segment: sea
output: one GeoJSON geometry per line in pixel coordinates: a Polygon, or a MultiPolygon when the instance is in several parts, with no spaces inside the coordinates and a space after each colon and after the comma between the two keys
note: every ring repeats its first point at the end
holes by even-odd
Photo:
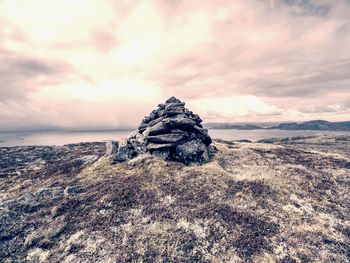
{"type": "MultiPolygon", "coordinates": [[[[0,132],[0,147],[18,146],[37,145],[54,145],[59,146],[67,144],[83,142],[93,142],[97,141],[120,140],[132,132],[132,130],[99,130],[87,131],[89,130],[81,131],[59,130],[49,131],[28,131],[6,132],[0,132]]],[[[319,135],[326,135],[330,134],[337,135],[345,134],[350,136],[350,132],[321,131],[301,130],[290,131],[284,130],[237,130],[229,129],[231,130],[209,129],[209,134],[213,139],[236,140],[242,140],[244,139],[254,141],[270,138],[280,138],[300,136],[319,135]]]]}

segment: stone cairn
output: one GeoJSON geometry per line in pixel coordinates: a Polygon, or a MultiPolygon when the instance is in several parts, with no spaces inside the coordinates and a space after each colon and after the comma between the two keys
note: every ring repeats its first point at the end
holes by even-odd
{"type": "Polygon", "coordinates": [[[139,127],[120,143],[116,152],[113,158],[113,162],[122,162],[143,154],[151,154],[159,157],[165,160],[179,161],[185,164],[198,163],[200,164],[209,161],[213,154],[217,151],[215,147],[211,145],[212,141],[206,129],[201,125],[202,119],[197,115],[185,108],[185,103],[174,97],[170,97],[164,104],[159,104],[157,109],[151,112],[150,115],[145,117],[139,127]]]}

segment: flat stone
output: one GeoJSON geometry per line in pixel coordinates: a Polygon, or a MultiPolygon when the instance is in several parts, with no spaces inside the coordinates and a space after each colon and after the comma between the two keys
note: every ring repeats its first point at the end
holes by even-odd
{"type": "Polygon", "coordinates": [[[162,122],[161,122],[159,123],[158,123],[152,127],[150,129],[148,133],[149,137],[150,135],[154,135],[163,134],[169,132],[169,130],[166,124],[162,122]]]}
{"type": "Polygon", "coordinates": [[[187,133],[175,133],[173,134],[164,134],[153,136],[148,136],[147,139],[148,142],[157,143],[175,143],[180,142],[184,140],[189,137],[185,134],[187,133]]]}
{"type": "Polygon", "coordinates": [[[184,111],[185,111],[184,104],[185,103],[170,103],[166,105],[165,108],[167,110],[173,110],[178,109],[184,111]]]}
{"type": "Polygon", "coordinates": [[[166,111],[164,114],[165,117],[171,117],[181,115],[185,117],[188,117],[189,115],[187,113],[180,109],[172,109],[174,110],[166,111]]]}
{"type": "Polygon", "coordinates": [[[176,129],[172,129],[171,132],[173,134],[188,134],[188,131],[185,131],[180,129],[174,128],[176,129]]]}
{"type": "Polygon", "coordinates": [[[205,129],[196,125],[193,126],[194,131],[195,131],[202,135],[207,135],[208,133],[209,132],[205,129]]]}
{"type": "Polygon", "coordinates": [[[210,136],[208,135],[203,135],[199,136],[199,137],[204,144],[208,146],[209,145],[212,143],[212,140],[210,136]]]}
{"type": "Polygon", "coordinates": [[[195,121],[197,125],[198,125],[204,121],[199,117],[200,116],[196,114],[192,114],[190,118],[195,121]]]}
{"type": "Polygon", "coordinates": [[[136,138],[136,136],[139,132],[136,130],[132,132],[126,137],[126,140],[128,140],[136,138]]]}
{"type": "Polygon", "coordinates": [[[146,149],[150,150],[154,150],[173,147],[175,146],[173,143],[161,144],[152,143],[149,143],[146,145],[146,149]]]}
{"type": "Polygon", "coordinates": [[[141,132],[145,131],[149,126],[148,124],[144,123],[143,123],[138,127],[138,131],[141,132]]]}
{"type": "Polygon", "coordinates": [[[132,146],[136,153],[137,152],[138,154],[142,154],[146,153],[146,148],[143,143],[138,142],[137,140],[134,140],[130,142],[132,146]]]}
{"type": "Polygon", "coordinates": [[[158,117],[158,112],[156,111],[154,111],[148,116],[152,119],[149,121],[153,120],[158,117]]]}
{"type": "Polygon", "coordinates": [[[162,117],[157,117],[159,118],[155,119],[148,123],[149,128],[150,127],[155,125],[160,122],[165,118],[161,116],[162,117]]]}
{"type": "Polygon", "coordinates": [[[159,110],[160,109],[164,109],[165,108],[165,104],[161,104],[163,103],[159,104],[158,105],[159,110]]]}
{"type": "Polygon", "coordinates": [[[145,116],[142,121],[142,124],[146,124],[152,120],[152,118],[148,116],[145,116]]]}
{"type": "Polygon", "coordinates": [[[191,128],[195,125],[196,125],[195,121],[192,120],[188,118],[182,117],[177,117],[173,118],[169,118],[164,120],[164,124],[165,123],[171,127],[182,128],[191,128]]]}
{"type": "Polygon", "coordinates": [[[167,133],[169,130],[167,128],[166,124],[165,124],[162,122],[161,122],[151,127],[149,127],[141,134],[145,137],[143,138],[146,138],[151,135],[155,135],[167,133]]]}

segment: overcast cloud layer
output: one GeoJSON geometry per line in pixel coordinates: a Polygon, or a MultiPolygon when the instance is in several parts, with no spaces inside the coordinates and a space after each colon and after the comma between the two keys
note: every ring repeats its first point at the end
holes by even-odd
{"type": "Polygon", "coordinates": [[[273,121],[322,119],[337,121],[350,119],[350,0],[224,0],[200,1],[160,0],[149,1],[51,0],[29,0],[23,1],[1,0],[0,8],[0,130],[57,126],[66,128],[134,126],[158,104],[173,95],[185,101],[190,109],[199,113],[206,122],[273,121]]]}

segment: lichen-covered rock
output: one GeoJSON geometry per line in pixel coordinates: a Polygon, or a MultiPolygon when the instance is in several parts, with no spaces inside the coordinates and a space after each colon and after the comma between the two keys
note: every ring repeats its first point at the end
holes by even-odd
{"type": "Polygon", "coordinates": [[[157,109],[152,111],[149,116],[144,117],[137,130],[130,134],[125,140],[121,142],[118,149],[113,158],[114,162],[121,162],[135,157],[142,154],[148,153],[159,157],[166,160],[170,160],[179,161],[186,164],[195,163],[203,163],[209,161],[210,157],[215,153],[216,149],[210,145],[212,142],[207,130],[201,125],[202,119],[197,115],[185,108],[185,103],[174,97],[170,97],[164,104],[159,104],[157,109]]]}
{"type": "Polygon", "coordinates": [[[109,155],[117,153],[118,149],[118,142],[114,141],[108,141],[106,144],[106,151],[105,155],[109,155]]]}
{"type": "Polygon", "coordinates": [[[178,159],[179,160],[184,163],[187,163],[196,162],[200,160],[205,162],[209,160],[209,155],[208,150],[206,146],[201,140],[197,139],[196,140],[192,140],[187,142],[183,144],[178,145],[176,148],[176,155],[178,159]]]}

